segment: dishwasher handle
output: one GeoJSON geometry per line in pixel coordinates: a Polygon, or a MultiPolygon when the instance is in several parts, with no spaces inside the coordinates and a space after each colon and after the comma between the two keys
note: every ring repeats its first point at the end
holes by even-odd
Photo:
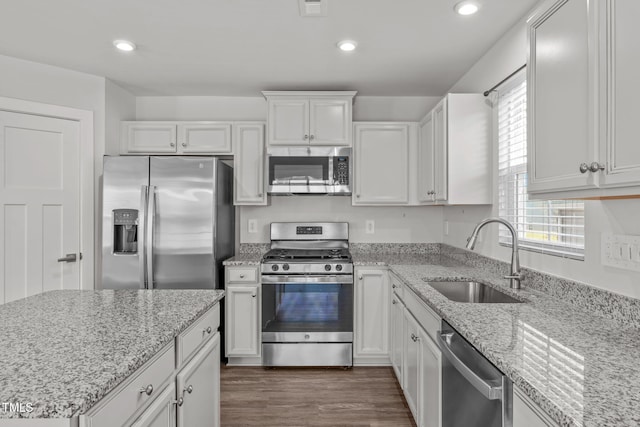
{"type": "Polygon", "coordinates": [[[489,400],[500,400],[503,396],[503,389],[502,385],[496,386],[487,382],[479,376],[463,362],[458,357],[450,348],[450,343],[454,333],[443,333],[442,331],[438,331],[437,337],[439,346],[442,353],[459,373],[480,392],[483,396],[489,400]]]}

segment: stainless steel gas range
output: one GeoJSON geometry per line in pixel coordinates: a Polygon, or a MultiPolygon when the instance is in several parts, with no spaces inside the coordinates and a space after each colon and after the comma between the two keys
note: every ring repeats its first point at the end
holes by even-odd
{"type": "Polygon", "coordinates": [[[264,255],[261,266],[262,290],[262,344],[263,366],[352,366],[353,328],[353,267],[351,255],[348,249],[348,223],[271,223],[271,250],[264,255]]]}

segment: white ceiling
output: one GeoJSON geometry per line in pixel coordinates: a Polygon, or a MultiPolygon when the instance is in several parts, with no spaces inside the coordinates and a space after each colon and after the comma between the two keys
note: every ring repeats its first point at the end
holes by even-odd
{"type": "Polygon", "coordinates": [[[514,24],[530,10],[537,0],[478,0],[482,7],[476,15],[465,17],[455,14],[452,7],[458,0],[329,0],[327,18],[304,18],[299,15],[297,0],[21,0],[4,2],[0,16],[0,54],[58,66],[107,77],[138,95],[209,95],[258,96],[261,90],[358,90],[361,95],[442,95],[514,24]],[[112,41],[121,38],[128,39],[139,45],[136,52],[124,55],[113,48],[112,41]],[[355,52],[343,53],[335,47],[341,39],[354,39],[360,44],[355,52]]]}

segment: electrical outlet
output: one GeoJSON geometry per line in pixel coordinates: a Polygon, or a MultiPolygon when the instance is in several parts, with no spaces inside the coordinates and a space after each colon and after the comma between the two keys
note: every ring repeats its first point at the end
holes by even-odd
{"type": "Polygon", "coordinates": [[[444,221],[444,235],[447,236],[449,235],[449,221],[444,221]]]}
{"type": "Polygon", "coordinates": [[[375,221],[373,220],[366,220],[365,226],[365,230],[366,234],[374,234],[375,232],[375,221]]]}
{"type": "Polygon", "coordinates": [[[602,264],[607,266],[619,268],[627,270],[640,271],[640,236],[630,235],[615,235],[611,233],[603,233],[601,241],[601,254],[602,264]]]}
{"type": "Polygon", "coordinates": [[[257,233],[258,229],[257,223],[257,219],[249,219],[248,222],[248,233],[257,233]]]}

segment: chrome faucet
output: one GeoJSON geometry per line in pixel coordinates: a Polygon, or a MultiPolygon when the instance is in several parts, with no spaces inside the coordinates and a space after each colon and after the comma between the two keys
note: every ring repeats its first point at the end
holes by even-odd
{"type": "Polygon", "coordinates": [[[479,232],[481,228],[490,223],[498,223],[503,225],[510,230],[512,238],[512,249],[511,270],[511,274],[503,277],[510,279],[510,287],[513,289],[520,289],[520,283],[523,277],[520,271],[519,254],[519,246],[517,232],[511,223],[501,218],[487,218],[478,223],[474,229],[470,237],[468,238],[466,248],[470,250],[474,249],[479,232]]]}

